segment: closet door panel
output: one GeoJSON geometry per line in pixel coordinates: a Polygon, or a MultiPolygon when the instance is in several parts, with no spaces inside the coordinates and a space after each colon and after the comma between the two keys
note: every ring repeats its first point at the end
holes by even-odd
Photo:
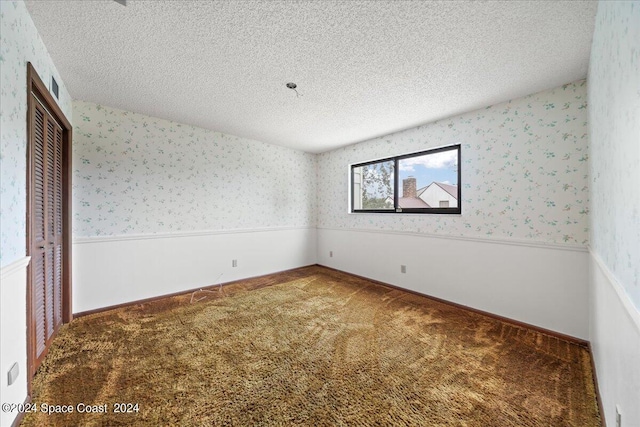
{"type": "Polygon", "coordinates": [[[53,262],[54,278],[53,311],[53,321],[55,332],[62,324],[62,288],[63,266],[62,260],[63,248],[63,175],[62,171],[63,169],[62,144],[63,146],[62,128],[56,124],[55,131],[55,158],[54,177],[55,181],[54,194],[54,211],[53,234],[53,262]]]}
{"type": "Polygon", "coordinates": [[[32,138],[31,189],[32,241],[30,251],[32,258],[31,298],[33,334],[32,339],[32,358],[37,368],[44,357],[55,334],[62,323],[63,233],[63,134],[60,126],[34,96],[32,119],[32,138]]]}
{"type": "Polygon", "coordinates": [[[32,281],[31,286],[33,335],[33,351],[36,359],[45,351],[47,338],[46,311],[46,292],[47,270],[46,262],[47,232],[46,227],[47,217],[46,180],[46,143],[47,113],[39,104],[35,104],[33,111],[32,178],[32,231],[33,241],[31,251],[31,261],[32,281]]]}

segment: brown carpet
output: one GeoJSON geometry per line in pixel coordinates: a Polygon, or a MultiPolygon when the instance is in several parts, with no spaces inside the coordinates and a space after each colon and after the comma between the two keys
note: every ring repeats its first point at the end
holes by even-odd
{"type": "Polygon", "coordinates": [[[187,295],[83,317],[63,327],[33,382],[33,402],[74,406],[73,414],[28,414],[23,426],[174,425],[307,425],[312,426],[357,425],[459,426],[600,426],[589,353],[584,347],[547,335],[318,266],[225,286],[220,294],[200,294],[208,297],[191,305],[187,295]],[[106,414],[78,414],[76,404],[108,405],[106,414]],[[138,413],[113,413],[114,403],[138,403],[138,413]]]}

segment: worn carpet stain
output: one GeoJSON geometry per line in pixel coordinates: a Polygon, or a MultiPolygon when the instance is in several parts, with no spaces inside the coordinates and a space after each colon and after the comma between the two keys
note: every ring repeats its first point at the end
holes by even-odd
{"type": "Polygon", "coordinates": [[[80,318],[63,327],[33,381],[33,403],[55,405],[108,405],[108,413],[27,414],[23,426],[179,425],[274,426],[406,425],[411,426],[600,426],[589,352],[577,344],[345,274],[316,266],[230,285],[191,305],[188,295],[122,308],[80,318]],[[138,403],[139,413],[113,413],[115,403],[138,403]]]}

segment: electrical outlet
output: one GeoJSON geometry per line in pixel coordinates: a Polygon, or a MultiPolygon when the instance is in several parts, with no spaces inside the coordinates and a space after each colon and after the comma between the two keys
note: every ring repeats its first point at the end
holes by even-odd
{"type": "Polygon", "coordinates": [[[19,374],[19,366],[17,362],[11,366],[11,367],[7,373],[7,385],[9,386],[13,384],[16,380],[19,374]]]}
{"type": "Polygon", "coordinates": [[[406,273],[406,265],[401,265],[400,267],[401,273],[406,273]]]}
{"type": "Polygon", "coordinates": [[[616,404],[616,427],[622,427],[622,412],[619,404],[616,404]]]}
{"type": "Polygon", "coordinates": [[[237,267],[238,265],[237,260],[235,259],[233,260],[232,261],[232,267],[237,267]]]}
{"type": "Polygon", "coordinates": [[[329,251],[329,256],[332,257],[333,257],[333,251],[329,251]]]}

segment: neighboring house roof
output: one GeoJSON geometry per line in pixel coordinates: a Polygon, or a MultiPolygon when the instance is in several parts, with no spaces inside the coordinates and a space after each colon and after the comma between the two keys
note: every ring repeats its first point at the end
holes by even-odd
{"type": "Polygon", "coordinates": [[[398,199],[398,204],[400,208],[429,208],[430,206],[420,198],[405,198],[403,197],[398,199]]]}
{"type": "Polygon", "coordinates": [[[458,194],[458,187],[457,185],[445,184],[446,183],[433,182],[440,187],[448,193],[457,200],[458,194]]]}
{"type": "Polygon", "coordinates": [[[417,190],[417,196],[420,197],[424,192],[424,191],[432,185],[435,184],[445,191],[457,200],[458,196],[458,189],[457,185],[454,185],[437,182],[436,183],[435,181],[430,184],[417,190]]]}

